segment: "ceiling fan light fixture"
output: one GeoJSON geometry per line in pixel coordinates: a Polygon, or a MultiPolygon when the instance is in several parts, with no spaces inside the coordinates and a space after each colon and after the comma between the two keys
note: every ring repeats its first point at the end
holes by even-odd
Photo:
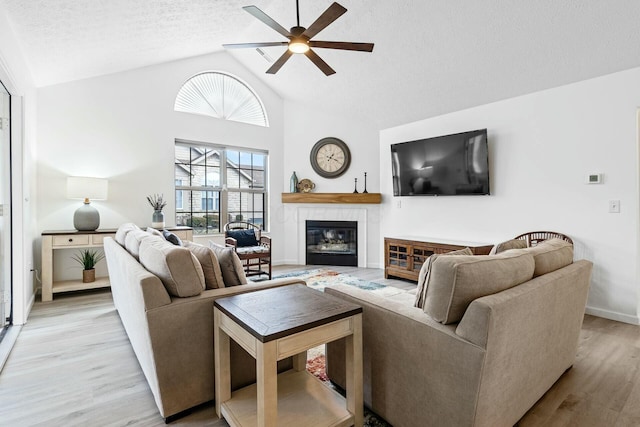
{"type": "Polygon", "coordinates": [[[291,53],[303,54],[309,51],[310,47],[309,46],[308,41],[307,41],[303,39],[292,39],[288,46],[289,51],[293,52],[291,53]]]}

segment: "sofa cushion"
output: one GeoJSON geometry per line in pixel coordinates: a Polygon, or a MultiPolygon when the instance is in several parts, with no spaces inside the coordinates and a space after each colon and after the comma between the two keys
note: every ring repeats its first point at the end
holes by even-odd
{"type": "Polygon", "coordinates": [[[469,247],[463,249],[449,252],[445,254],[434,254],[427,258],[423,264],[420,271],[418,281],[414,304],[415,307],[423,308],[425,298],[427,290],[428,285],[429,273],[431,264],[438,256],[445,255],[473,255],[473,253],[469,247]]]}
{"type": "Polygon", "coordinates": [[[176,246],[162,239],[148,238],[142,241],[140,245],[140,263],[150,272],[159,277],[170,295],[178,297],[186,297],[198,295],[205,289],[205,283],[204,274],[199,262],[195,256],[187,248],[180,246],[176,246]]]}
{"type": "Polygon", "coordinates": [[[133,230],[138,230],[140,229],[136,224],[132,223],[123,223],[118,229],[115,236],[115,240],[123,247],[125,247],[125,244],[126,234],[133,230]]]}
{"type": "Polygon", "coordinates": [[[210,242],[210,248],[214,251],[220,265],[225,287],[247,284],[247,280],[242,263],[240,260],[233,247],[228,247],[219,245],[213,242],[210,242]]]}
{"type": "Polygon", "coordinates": [[[219,262],[214,251],[210,248],[202,245],[187,241],[185,241],[184,246],[196,256],[202,268],[204,275],[206,289],[212,289],[223,288],[225,287],[219,262]]]}
{"type": "Polygon", "coordinates": [[[573,245],[565,240],[555,238],[543,241],[535,246],[523,249],[511,250],[514,252],[524,252],[533,255],[535,263],[534,278],[559,269],[573,263],[573,245]]]}
{"type": "Polygon", "coordinates": [[[227,232],[227,237],[231,237],[237,241],[237,247],[245,247],[258,246],[258,241],[254,229],[247,229],[245,230],[231,230],[227,232]]]}
{"type": "Polygon", "coordinates": [[[147,238],[164,239],[153,235],[147,232],[140,229],[135,229],[130,231],[126,234],[124,247],[130,254],[138,260],[139,258],[139,253],[140,245],[143,240],[147,238]]]}
{"type": "Polygon", "coordinates": [[[146,230],[146,232],[160,237],[164,238],[162,232],[156,229],[151,227],[147,227],[146,230]]]}
{"type": "Polygon", "coordinates": [[[444,324],[454,323],[460,321],[469,304],[474,300],[480,297],[496,293],[530,280],[533,276],[535,265],[533,255],[525,252],[511,252],[507,251],[499,255],[453,256],[442,255],[433,261],[430,269],[428,286],[423,308],[424,312],[437,321],[444,324]]]}
{"type": "Polygon", "coordinates": [[[498,254],[511,249],[522,249],[527,247],[527,244],[525,240],[517,239],[512,239],[507,241],[499,243],[492,248],[489,255],[493,255],[498,254]]]}

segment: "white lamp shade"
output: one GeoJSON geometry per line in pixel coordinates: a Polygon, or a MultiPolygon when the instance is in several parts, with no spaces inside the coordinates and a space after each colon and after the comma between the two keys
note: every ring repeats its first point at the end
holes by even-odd
{"type": "Polygon", "coordinates": [[[106,200],[108,192],[108,180],[106,179],[83,177],[67,177],[67,198],[72,199],[106,200]]]}

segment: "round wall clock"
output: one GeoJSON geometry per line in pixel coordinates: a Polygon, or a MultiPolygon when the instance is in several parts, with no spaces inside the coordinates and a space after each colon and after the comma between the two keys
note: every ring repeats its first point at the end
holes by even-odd
{"type": "Polygon", "coordinates": [[[341,176],[349,167],[351,159],[351,155],[348,146],[342,140],[332,137],[328,137],[322,139],[315,144],[312,149],[310,155],[310,160],[312,167],[317,174],[326,178],[335,178],[341,176]]]}

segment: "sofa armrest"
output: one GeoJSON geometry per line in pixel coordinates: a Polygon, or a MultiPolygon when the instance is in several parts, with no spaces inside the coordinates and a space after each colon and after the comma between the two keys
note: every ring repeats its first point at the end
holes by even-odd
{"type": "Polygon", "coordinates": [[[237,248],[237,240],[234,238],[230,237],[226,237],[225,240],[225,246],[237,248]]]}
{"type": "MultiPolygon", "coordinates": [[[[485,354],[485,350],[455,335],[455,326],[438,324],[420,309],[406,305],[345,284],[325,288],[326,292],[363,307],[363,330],[364,396],[365,404],[393,425],[418,426],[424,420],[436,420],[432,425],[438,425],[437,420],[447,420],[448,425],[471,425],[485,354]]],[[[327,372],[331,380],[341,387],[345,386],[344,341],[340,340],[327,344],[327,372]]]]}
{"type": "MultiPolygon", "coordinates": [[[[185,298],[173,298],[170,304],[146,311],[146,318],[148,326],[153,368],[147,371],[154,373],[156,377],[149,380],[151,386],[157,388],[159,392],[156,401],[164,416],[171,415],[204,402],[214,399],[213,330],[213,307],[215,299],[233,295],[297,283],[306,284],[303,280],[287,278],[225,288],[206,290],[201,295],[185,298]]],[[[234,390],[255,381],[255,360],[236,344],[232,342],[232,386],[234,390]]],[[[279,370],[291,368],[291,358],[278,362],[279,370]]]]}
{"type": "Polygon", "coordinates": [[[501,419],[512,426],[541,397],[574,362],[588,294],[592,262],[580,260],[558,270],[538,277],[502,292],[477,299],[470,304],[456,330],[457,334],[485,348],[490,356],[485,363],[476,420],[479,425],[495,425],[494,420],[501,419]]]}

